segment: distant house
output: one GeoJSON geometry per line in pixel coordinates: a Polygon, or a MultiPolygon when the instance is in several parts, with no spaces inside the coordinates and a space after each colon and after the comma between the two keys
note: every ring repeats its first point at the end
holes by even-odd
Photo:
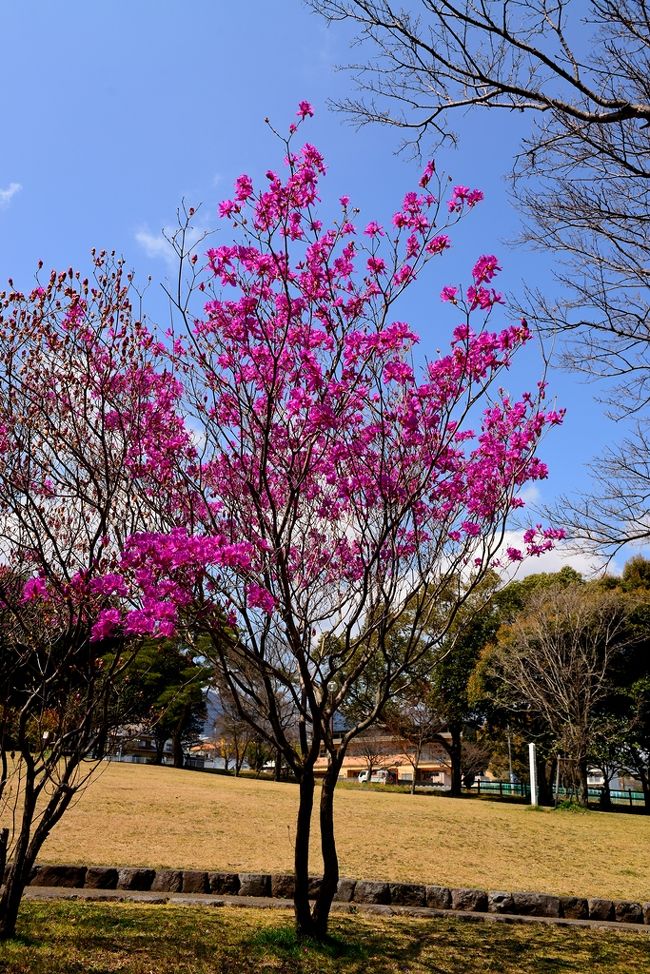
{"type": "MultiPolygon", "coordinates": [[[[190,748],[188,757],[186,759],[186,766],[196,768],[210,770],[222,770],[226,771],[234,769],[234,761],[231,757],[227,759],[223,757],[224,751],[223,742],[213,739],[205,739],[190,748]]],[[[243,770],[249,770],[248,762],[244,761],[242,765],[243,770]]]]}
{"type": "MultiPolygon", "coordinates": [[[[125,763],[156,764],[158,754],[156,736],[142,725],[123,725],[116,729],[110,739],[108,753],[111,758],[125,763]]],[[[173,764],[173,757],[172,742],[169,740],[164,743],[161,756],[163,764],[173,764]]]]}
{"type": "MultiPolygon", "coordinates": [[[[371,773],[372,777],[386,777],[400,784],[412,784],[414,769],[413,765],[414,755],[403,742],[396,740],[383,725],[377,724],[365,731],[352,741],[344,758],[339,779],[359,780],[359,776],[371,773]],[[391,772],[388,776],[377,775],[381,771],[391,772]]],[[[451,787],[451,772],[448,756],[443,745],[437,741],[423,745],[416,774],[416,784],[446,789],[451,787]]],[[[317,760],[314,769],[316,776],[324,776],[328,765],[327,755],[323,751],[317,760]]],[[[439,737],[446,740],[451,737],[444,731],[439,737]]]]}

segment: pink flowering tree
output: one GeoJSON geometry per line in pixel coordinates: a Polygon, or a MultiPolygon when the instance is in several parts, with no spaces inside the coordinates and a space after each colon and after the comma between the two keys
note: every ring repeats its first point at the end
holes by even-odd
{"type": "MultiPolygon", "coordinates": [[[[0,824],[0,877],[7,866],[6,880],[0,895],[0,938],[12,936],[22,893],[42,844],[93,771],[104,750],[108,728],[120,715],[120,692],[138,644],[134,643],[138,619],[110,640],[92,632],[98,618],[125,586],[118,569],[126,537],[160,524],[162,509],[154,488],[188,435],[174,416],[175,385],[152,361],[154,341],[132,311],[129,280],[120,263],[105,254],[94,254],[94,275],[87,281],[71,271],[55,275],[26,295],[11,287],[0,296],[0,824]]],[[[153,610],[145,596],[136,603],[146,623],[153,610]]]]}
{"type": "MultiPolygon", "coordinates": [[[[498,383],[529,336],[525,322],[488,327],[492,317],[500,318],[501,297],[492,285],[499,268],[494,256],[479,256],[466,288],[448,286],[441,292],[455,319],[447,353],[430,359],[412,328],[397,316],[397,302],[431,262],[443,260],[453,225],[482,200],[481,192],[457,185],[444,200],[432,163],[427,166],[416,190],[407,193],[389,225],[360,221],[344,196],[337,218],[326,224],[318,189],[326,169],[320,152],[308,142],[296,149],[296,131],[312,109],[303,102],[285,145],[284,173],[268,171],[261,187],[242,175],[220,213],[231,228],[230,241],[211,249],[199,287],[206,301],[202,314],[192,316],[188,297],[176,301],[183,323],[170,338],[170,354],[194,446],[179,450],[175,482],[176,526],[172,532],[139,534],[127,543],[120,573],[145,594],[161,632],[188,624],[207,635],[212,656],[237,712],[279,751],[298,780],[300,793],[295,844],[295,911],[298,934],[324,936],[339,877],[333,818],[334,790],[349,743],[378,717],[394,686],[445,635],[459,607],[495,563],[512,510],[522,506],[521,491],[527,483],[546,476],[546,466],[534,455],[542,433],[562,416],[543,407],[544,385],[514,399],[498,383]],[[309,902],[309,843],[318,755],[328,758],[319,798],[323,877],[314,905],[309,902]],[[372,705],[335,740],[333,719],[372,672],[372,705]]],[[[558,533],[540,528],[527,532],[524,550],[507,549],[506,561],[547,551],[558,533]]],[[[96,630],[106,637],[131,625],[133,611],[116,606],[100,615],[96,630]]]]}
{"type": "MultiPolygon", "coordinates": [[[[313,144],[294,147],[298,126],[313,112],[305,102],[285,144],[285,173],[268,172],[262,189],[244,175],[220,210],[235,240],[210,250],[204,271],[185,249],[186,223],[173,242],[190,272],[191,293],[175,296],[181,321],[163,346],[133,319],[120,279],[100,270],[98,289],[65,275],[30,296],[5,295],[2,448],[7,461],[0,482],[6,573],[2,602],[8,645],[20,647],[30,633],[29,653],[51,655],[52,635],[78,688],[65,694],[96,728],[96,698],[83,710],[85,686],[101,686],[106,665],[120,666],[130,641],[142,636],[202,638],[235,711],[280,753],[300,783],[294,861],[296,925],[300,935],[324,936],[339,877],[333,809],[335,787],[349,743],[378,717],[390,694],[448,630],[461,606],[494,563],[524,485],[547,474],[535,452],[542,433],[562,416],[543,407],[544,386],[513,399],[498,384],[529,335],[525,323],[489,327],[502,299],[492,284],[500,267],[491,254],[475,261],[466,289],[448,285],[441,294],[456,318],[447,353],[429,361],[414,331],[397,316],[399,298],[451,245],[452,226],[482,200],[480,191],[457,185],[445,200],[432,164],[427,165],[416,190],[407,193],[388,227],[374,221],[361,224],[344,196],[337,218],[326,224],[318,196],[324,161],[313,144]],[[309,901],[309,848],[317,759],[326,756],[319,813],[323,876],[314,906],[309,901]],[[334,719],[362,687],[369,706],[334,739],[334,719]],[[198,316],[189,311],[197,292],[205,296],[198,316]]],[[[558,532],[538,528],[526,533],[524,550],[507,549],[510,562],[548,550],[558,532]]],[[[45,834],[26,835],[19,885],[45,834]]],[[[68,774],[50,821],[61,815],[75,781],[68,774]]],[[[26,742],[20,756],[29,766],[32,743],[26,742]]],[[[5,709],[13,729],[18,701],[5,709]]],[[[10,919],[14,901],[0,905],[10,919]]],[[[64,741],[61,724],[51,739],[64,741]]]]}

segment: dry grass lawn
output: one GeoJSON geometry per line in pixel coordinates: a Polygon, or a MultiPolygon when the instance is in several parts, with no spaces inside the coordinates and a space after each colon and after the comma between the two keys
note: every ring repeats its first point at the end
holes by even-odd
{"type": "MultiPolygon", "coordinates": [[[[504,890],[531,890],[650,901],[650,817],[591,812],[584,814],[555,811],[534,811],[522,806],[345,788],[338,791],[334,804],[342,875],[504,890]]],[[[295,785],[128,764],[108,764],[57,826],[44,846],[40,861],[211,869],[231,871],[291,871],[297,792],[295,785]]],[[[313,836],[314,868],[317,872],[318,835],[313,836]]]]}

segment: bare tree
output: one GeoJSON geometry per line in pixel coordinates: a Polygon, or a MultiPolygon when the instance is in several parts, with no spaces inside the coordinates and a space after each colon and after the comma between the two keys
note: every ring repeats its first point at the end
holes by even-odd
{"type": "Polygon", "coordinates": [[[411,795],[415,793],[418,770],[427,746],[435,742],[442,746],[440,736],[445,729],[445,722],[435,707],[435,703],[426,684],[418,683],[410,687],[399,699],[391,701],[384,716],[387,728],[394,737],[406,760],[412,767],[411,795]]]}
{"type": "Polygon", "coordinates": [[[395,743],[390,733],[380,725],[376,725],[364,734],[358,737],[348,752],[362,759],[365,765],[364,780],[370,783],[379,770],[387,770],[395,766],[396,760],[396,750],[395,743]]]}
{"type": "Polygon", "coordinates": [[[489,765],[492,751],[488,744],[480,739],[476,735],[474,739],[468,739],[463,741],[461,752],[462,782],[466,788],[471,788],[476,777],[484,772],[489,765]]]}
{"type": "Polygon", "coordinates": [[[513,708],[524,708],[547,726],[555,738],[559,749],[576,770],[579,801],[586,806],[588,798],[587,779],[588,760],[598,727],[598,708],[608,695],[611,658],[637,637],[631,624],[631,614],[636,603],[628,596],[593,584],[541,589],[533,593],[528,603],[513,623],[502,627],[490,666],[502,685],[504,701],[510,699],[513,708]]]}
{"type": "Polygon", "coordinates": [[[222,695],[221,700],[221,711],[215,719],[213,731],[214,735],[213,739],[225,764],[227,771],[232,760],[235,777],[238,776],[246,759],[249,748],[256,734],[250,724],[240,717],[230,702],[222,695]]]}
{"type": "Polygon", "coordinates": [[[487,0],[458,3],[447,0],[419,0],[403,7],[388,0],[307,0],[331,22],[347,19],[356,26],[364,57],[350,68],[360,93],[338,104],[358,123],[379,122],[396,127],[417,152],[428,140],[456,142],[453,119],[471,108],[528,113],[531,123],[513,165],[513,191],[524,217],[523,240],[552,253],[562,299],[555,302],[532,290],[527,299],[528,314],[546,328],[564,334],[563,364],[588,376],[615,378],[605,397],[613,417],[631,419],[629,439],[595,463],[596,487],[591,495],[562,501],[562,512],[574,538],[609,554],[629,540],[650,539],[648,476],[649,318],[650,230],[650,7],[645,0],[590,0],[582,5],[572,0],[533,0],[527,3],[487,0]]]}

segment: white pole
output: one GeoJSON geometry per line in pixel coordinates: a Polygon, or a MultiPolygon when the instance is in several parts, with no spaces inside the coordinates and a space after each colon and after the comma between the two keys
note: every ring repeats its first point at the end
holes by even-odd
{"type": "Polygon", "coordinates": [[[533,743],[529,743],[529,754],[530,778],[531,806],[537,806],[538,802],[538,788],[537,779],[536,756],[536,745],[533,743]]]}

